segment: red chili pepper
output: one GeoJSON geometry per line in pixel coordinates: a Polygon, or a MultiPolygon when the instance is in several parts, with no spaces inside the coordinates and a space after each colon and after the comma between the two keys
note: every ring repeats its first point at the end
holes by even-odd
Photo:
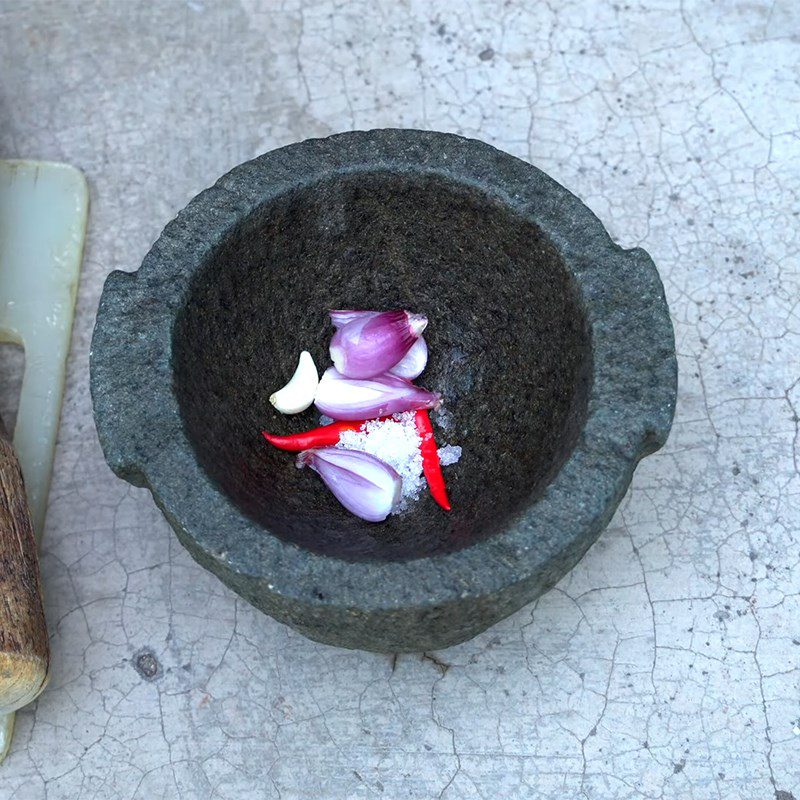
{"type": "Polygon", "coordinates": [[[366,420],[358,421],[342,421],[319,427],[303,432],[286,436],[276,436],[263,431],[263,435],[269,443],[279,449],[296,452],[319,447],[333,446],[337,444],[341,433],[345,431],[359,430],[366,420]]]}
{"type": "Polygon", "coordinates": [[[432,496],[437,503],[448,512],[452,509],[448,496],[446,486],[442,472],[437,448],[429,415],[427,410],[418,410],[415,414],[415,426],[421,438],[420,450],[423,461],[423,471],[432,496]]]}

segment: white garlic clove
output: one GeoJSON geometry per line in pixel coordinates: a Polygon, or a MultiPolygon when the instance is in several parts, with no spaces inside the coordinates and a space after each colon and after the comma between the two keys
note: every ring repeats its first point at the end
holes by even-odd
{"type": "Polygon", "coordinates": [[[312,357],[308,351],[303,351],[300,355],[297,367],[292,377],[286,385],[270,397],[271,404],[280,412],[286,414],[295,414],[304,411],[313,403],[319,382],[319,375],[312,357]]]}

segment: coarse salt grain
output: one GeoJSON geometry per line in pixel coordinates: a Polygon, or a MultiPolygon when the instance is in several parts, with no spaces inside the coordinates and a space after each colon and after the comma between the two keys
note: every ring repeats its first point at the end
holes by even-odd
{"type": "Polygon", "coordinates": [[[462,453],[462,448],[457,445],[446,445],[437,449],[441,467],[448,466],[455,464],[460,460],[462,453]]]}
{"type": "Polygon", "coordinates": [[[431,415],[435,423],[443,430],[447,430],[452,426],[453,418],[452,413],[443,406],[434,411],[431,415]]]}

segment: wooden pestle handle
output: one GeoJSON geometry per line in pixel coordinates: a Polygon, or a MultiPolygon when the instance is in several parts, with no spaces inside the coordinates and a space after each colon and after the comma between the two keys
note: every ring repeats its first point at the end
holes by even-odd
{"type": "Polygon", "coordinates": [[[35,539],[20,466],[4,426],[0,419],[0,714],[7,714],[33,701],[45,687],[49,672],[49,644],[44,613],[35,539]]]}

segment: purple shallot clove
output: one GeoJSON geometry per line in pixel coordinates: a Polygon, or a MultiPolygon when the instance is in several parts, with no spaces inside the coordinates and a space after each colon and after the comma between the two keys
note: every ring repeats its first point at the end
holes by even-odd
{"type": "Polygon", "coordinates": [[[338,330],[356,319],[368,319],[377,315],[382,312],[371,310],[357,310],[348,309],[344,310],[330,310],[329,313],[330,320],[334,328],[338,330]]]}
{"type": "Polygon", "coordinates": [[[368,379],[351,379],[344,376],[331,366],[323,375],[317,389],[315,404],[320,413],[337,420],[354,420],[373,419],[407,411],[437,408],[441,403],[441,395],[416,386],[408,380],[388,373],[368,379]]]}
{"type": "Polygon", "coordinates": [[[420,336],[403,358],[388,371],[392,374],[410,380],[417,378],[424,370],[427,364],[428,356],[428,348],[425,339],[420,336]]]}
{"type": "Polygon", "coordinates": [[[388,371],[404,358],[427,326],[427,317],[401,310],[374,313],[333,311],[330,316],[334,324],[340,324],[331,341],[330,354],[335,367],[344,376],[357,379],[370,378],[388,371]]]}
{"type": "Polygon", "coordinates": [[[402,488],[402,480],[396,470],[373,455],[364,452],[334,447],[302,451],[297,458],[298,469],[307,466],[316,471],[337,499],[348,511],[369,522],[382,522],[399,502],[402,488]]]}
{"type": "MultiPolygon", "coordinates": [[[[423,372],[427,364],[428,356],[428,348],[424,336],[420,336],[402,359],[388,370],[390,373],[409,380],[414,380],[423,372]]],[[[358,319],[369,319],[381,313],[377,311],[359,310],[331,310],[329,313],[331,322],[337,330],[358,319]]]]}

